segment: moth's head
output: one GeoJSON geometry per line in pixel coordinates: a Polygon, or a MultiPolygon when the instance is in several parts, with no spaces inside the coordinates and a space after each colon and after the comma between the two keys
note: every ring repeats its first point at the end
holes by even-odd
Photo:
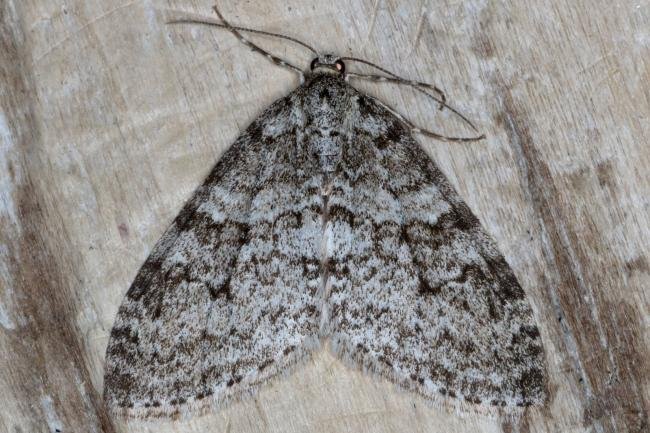
{"type": "Polygon", "coordinates": [[[340,57],[330,54],[326,54],[324,55],[320,55],[312,60],[310,66],[310,70],[312,74],[329,74],[343,77],[345,72],[345,64],[340,57]]]}

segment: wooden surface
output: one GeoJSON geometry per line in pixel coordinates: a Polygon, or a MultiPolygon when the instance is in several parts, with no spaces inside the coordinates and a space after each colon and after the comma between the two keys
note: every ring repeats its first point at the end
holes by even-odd
{"type": "MultiPolygon", "coordinates": [[[[101,400],[103,361],[108,335],[120,301],[150,249],[226,147],[263,108],[298,85],[297,77],[247,50],[230,33],[199,27],[163,25],[165,20],[187,12],[210,16],[211,1],[3,0],[0,7],[0,432],[399,432],[648,432],[650,396],[649,339],[650,235],[650,3],[646,1],[448,1],[355,0],[351,1],[221,1],[223,12],[235,23],[283,32],[314,44],[320,50],[367,58],[412,78],[433,81],[446,90],[450,99],[480,125],[489,138],[481,143],[455,145],[419,138],[499,244],[529,296],[542,331],[550,375],[551,398],[546,408],[529,410],[521,420],[491,419],[472,414],[459,416],[428,406],[423,399],[346,368],[326,352],[252,398],[207,416],[184,421],[123,422],[107,416],[101,400]]],[[[363,85],[364,89],[390,103],[417,122],[455,133],[457,125],[410,91],[383,84],[363,85]]],[[[311,56],[284,43],[256,40],[306,68],[311,56]]]]}

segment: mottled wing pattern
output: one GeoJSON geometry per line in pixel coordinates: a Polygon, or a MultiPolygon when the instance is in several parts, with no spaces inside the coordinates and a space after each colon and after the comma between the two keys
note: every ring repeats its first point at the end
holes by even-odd
{"type": "Polygon", "coordinates": [[[295,106],[288,97],[275,103],[247,129],[228,150],[155,247],[136,277],[119,310],[109,341],[106,360],[105,397],[110,407],[130,415],[167,415],[236,397],[305,356],[316,345],[320,313],[315,297],[321,282],[319,272],[321,227],[320,178],[307,159],[296,160],[295,106]]]}
{"type": "Polygon", "coordinates": [[[522,406],[541,402],[545,399],[543,356],[540,336],[524,293],[508,265],[468,207],[461,200],[440,171],[394,115],[370,97],[358,95],[357,104],[360,113],[338,171],[333,179],[328,204],[328,222],[325,234],[330,246],[327,267],[330,278],[327,311],[330,317],[329,329],[335,349],[348,361],[385,376],[428,397],[448,396],[468,402],[502,406],[522,406]]]}

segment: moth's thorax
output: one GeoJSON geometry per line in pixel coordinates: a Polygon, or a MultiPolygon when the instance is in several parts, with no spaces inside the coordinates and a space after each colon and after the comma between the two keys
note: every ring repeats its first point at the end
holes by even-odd
{"type": "Polygon", "coordinates": [[[303,101],[303,107],[306,121],[302,136],[303,144],[308,152],[310,157],[315,159],[323,172],[334,172],[341,158],[344,141],[349,135],[347,118],[350,112],[352,89],[339,77],[328,74],[314,74],[306,84],[303,101]]]}

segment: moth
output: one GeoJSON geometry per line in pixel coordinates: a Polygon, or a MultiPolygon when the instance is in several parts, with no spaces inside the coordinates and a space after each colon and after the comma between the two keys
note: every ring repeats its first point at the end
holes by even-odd
{"type": "Polygon", "coordinates": [[[140,270],[119,309],[107,347],[104,388],[106,402],[113,410],[126,415],[170,415],[223,404],[252,392],[272,378],[309,358],[325,341],[345,363],[376,374],[433,400],[453,400],[478,405],[517,407],[545,402],[545,368],[541,339],[527,298],[502,254],[432,160],[412,137],[415,131],[454,142],[481,139],[452,137],[418,129],[382,102],[353,88],[347,80],[357,77],[406,83],[440,102],[441,108],[453,110],[435,86],[407,81],[364,60],[319,54],[306,44],[288,37],[230,25],[215,7],[220,23],[189,20],[226,28],[250,48],[280,65],[299,72],[305,82],[269,107],[234,141],[164,234],[140,270]],[[297,42],[317,53],[308,72],[270,54],[243,36],[243,32],[261,33],[297,42]],[[385,75],[363,75],[346,71],[346,62],[355,60],[379,68],[385,75]]]}

